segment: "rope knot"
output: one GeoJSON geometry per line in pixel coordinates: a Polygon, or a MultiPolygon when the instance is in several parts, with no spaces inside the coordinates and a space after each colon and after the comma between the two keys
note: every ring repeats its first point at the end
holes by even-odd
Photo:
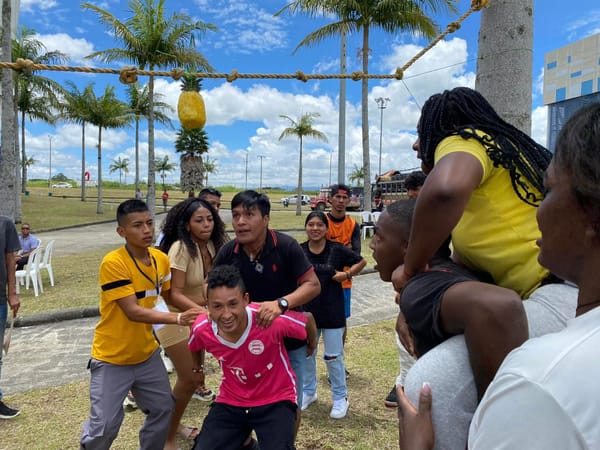
{"type": "Polygon", "coordinates": [[[181,68],[174,68],[171,70],[171,74],[172,78],[176,81],[179,81],[184,74],[184,70],[181,68]]]}
{"type": "Polygon", "coordinates": [[[226,77],[226,81],[230,83],[238,79],[239,77],[239,72],[235,69],[233,69],[226,77]]]}
{"type": "Polygon", "coordinates": [[[295,78],[301,81],[306,82],[308,81],[308,77],[300,70],[297,70],[295,73],[295,78]]]}
{"type": "Polygon", "coordinates": [[[28,59],[18,58],[16,61],[16,65],[17,69],[22,71],[23,73],[27,74],[31,74],[33,70],[33,65],[34,65],[33,61],[32,61],[28,59]]]}
{"type": "Polygon", "coordinates": [[[133,67],[126,66],[122,68],[121,67],[119,78],[120,82],[124,84],[132,84],[136,82],[138,78],[137,77],[137,68],[133,67]]]}
{"type": "Polygon", "coordinates": [[[353,71],[351,75],[351,79],[354,81],[359,81],[363,79],[363,72],[361,71],[353,71]]]}
{"type": "Polygon", "coordinates": [[[452,22],[447,25],[447,31],[448,33],[452,33],[460,29],[461,28],[461,24],[458,22],[452,22]]]}
{"type": "Polygon", "coordinates": [[[403,78],[403,72],[402,68],[398,67],[397,68],[394,74],[395,79],[400,80],[404,79],[403,78]]]}
{"type": "Polygon", "coordinates": [[[471,3],[471,9],[473,9],[475,11],[479,11],[489,5],[489,0],[472,0],[471,3]]]}

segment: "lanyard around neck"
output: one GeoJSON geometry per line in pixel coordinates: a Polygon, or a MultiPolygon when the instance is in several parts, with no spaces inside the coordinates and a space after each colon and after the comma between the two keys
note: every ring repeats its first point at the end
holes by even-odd
{"type": "Polygon", "coordinates": [[[125,245],[126,250],[129,255],[133,261],[134,264],[139,272],[151,283],[155,286],[156,290],[156,294],[158,295],[160,294],[159,285],[158,272],[156,260],[153,255],[149,254],[150,257],[154,266],[155,272],[154,271],[155,278],[155,282],[141,269],[136,260],[136,259],[127,246],[125,245]]]}

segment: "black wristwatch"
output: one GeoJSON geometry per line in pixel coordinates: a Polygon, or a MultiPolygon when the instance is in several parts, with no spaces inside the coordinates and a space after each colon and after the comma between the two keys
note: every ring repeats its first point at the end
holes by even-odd
{"type": "Polygon", "coordinates": [[[281,297],[277,299],[278,305],[280,308],[283,315],[288,309],[289,307],[288,301],[285,298],[281,297]]]}

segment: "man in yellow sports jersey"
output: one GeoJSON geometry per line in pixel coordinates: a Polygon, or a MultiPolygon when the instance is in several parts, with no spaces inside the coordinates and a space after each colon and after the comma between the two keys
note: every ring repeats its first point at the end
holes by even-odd
{"type": "Polygon", "coordinates": [[[143,201],[132,199],[120,204],[117,210],[117,233],[127,241],[124,246],[107,254],[101,263],[99,277],[101,290],[100,305],[100,319],[95,329],[90,360],[88,364],[91,373],[90,390],[91,409],[89,419],[84,423],[80,443],[80,449],[108,449],[118,434],[124,415],[122,404],[128,392],[132,391],[141,410],[147,415],[139,434],[139,448],[162,450],[166,440],[173,404],[169,379],[160,355],[158,343],[153,334],[152,324],[169,324],[192,325],[201,310],[192,309],[179,313],[169,312],[162,298],[169,300],[170,280],[170,267],[167,255],[152,247],[154,224],[147,206],[143,201]]]}

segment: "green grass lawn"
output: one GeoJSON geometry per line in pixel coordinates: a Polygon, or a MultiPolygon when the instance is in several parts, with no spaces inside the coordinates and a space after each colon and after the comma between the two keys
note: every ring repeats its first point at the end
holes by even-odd
{"type": "MultiPolygon", "coordinates": [[[[394,321],[383,321],[366,326],[350,329],[347,346],[346,363],[351,375],[348,381],[350,411],[345,419],[337,421],[329,418],[331,402],[324,363],[319,360],[319,401],[303,413],[303,421],[297,443],[298,449],[316,450],[353,449],[363,450],[380,449],[398,449],[396,411],[383,407],[383,401],[395,379],[398,369],[398,356],[393,335],[394,321]]],[[[13,421],[2,421],[2,435],[0,449],[54,449],[77,448],[81,422],[87,417],[89,406],[88,381],[8,396],[5,402],[22,408],[22,414],[13,421]]],[[[32,290],[21,289],[21,315],[67,308],[98,305],[98,293],[97,271],[101,258],[112,248],[108,247],[74,257],[56,257],[52,260],[57,283],[53,288],[47,287],[42,297],[34,298],[32,290]]],[[[31,190],[29,196],[23,197],[23,220],[31,222],[36,230],[70,226],[102,220],[113,220],[114,210],[110,211],[110,202],[101,218],[97,214],[94,200],[83,202],[76,197],[53,195],[49,197],[42,187],[31,190]]],[[[137,449],[137,433],[144,416],[139,410],[127,414],[120,434],[112,449],[137,449]]],[[[284,209],[272,196],[273,206],[271,224],[274,229],[302,229],[308,208],[304,208],[302,216],[296,216],[293,208],[284,209]]],[[[192,400],[183,422],[200,426],[207,411],[206,403],[192,400]]],[[[114,205],[126,198],[130,198],[133,191],[105,189],[105,196],[115,197],[114,205]]],[[[207,384],[214,389],[218,386],[217,366],[214,362],[207,384]]],[[[363,254],[372,266],[367,240],[363,240],[363,254]]],[[[296,239],[305,240],[304,232],[295,233],[296,239]]],[[[224,199],[230,202],[233,192],[224,194],[224,199]]],[[[44,285],[48,287],[47,273],[43,272],[44,285]]],[[[191,446],[181,441],[180,446],[184,449],[191,446]]],[[[75,189],[62,189],[74,193],[75,189]]]]}
{"type": "MultiPolygon", "coordinates": [[[[388,320],[349,330],[347,345],[346,365],[351,374],[348,380],[348,391],[350,407],[347,417],[338,421],[330,418],[331,398],[323,361],[318,358],[318,390],[319,400],[302,413],[302,423],[297,441],[297,449],[302,450],[376,450],[398,449],[397,410],[384,408],[383,402],[396,377],[398,369],[398,356],[394,338],[394,321],[388,320]]],[[[1,422],[2,437],[0,441],[0,449],[59,450],[78,447],[81,423],[86,419],[89,411],[89,383],[85,381],[67,385],[8,396],[4,399],[8,404],[21,408],[22,414],[13,420],[1,422]]],[[[112,448],[125,450],[138,448],[137,436],[144,415],[138,410],[127,413],[120,433],[112,448]]],[[[200,427],[208,409],[207,403],[192,399],[185,413],[183,423],[200,427]]],[[[218,385],[219,376],[216,362],[209,357],[207,380],[208,386],[215,389],[218,385]]],[[[179,447],[187,450],[192,446],[180,440],[179,447]]],[[[175,382],[175,375],[171,375],[171,381],[175,382]]]]}

